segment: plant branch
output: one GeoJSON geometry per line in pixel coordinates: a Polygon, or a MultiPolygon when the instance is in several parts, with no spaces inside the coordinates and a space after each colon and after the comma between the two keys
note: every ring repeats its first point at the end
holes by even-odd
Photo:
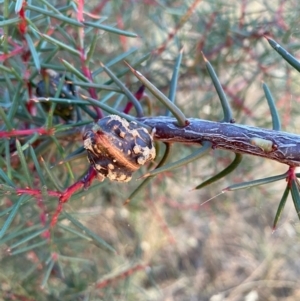
{"type": "Polygon", "coordinates": [[[146,117],[137,119],[139,122],[156,129],[154,139],[170,143],[175,142],[193,144],[201,144],[206,141],[212,142],[212,148],[223,149],[237,153],[253,155],[271,159],[290,166],[300,166],[300,135],[279,131],[237,124],[216,122],[190,118],[187,120],[191,123],[183,128],[176,125],[178,120],[168,117],[158,116],[160,117],[146,117]]]}

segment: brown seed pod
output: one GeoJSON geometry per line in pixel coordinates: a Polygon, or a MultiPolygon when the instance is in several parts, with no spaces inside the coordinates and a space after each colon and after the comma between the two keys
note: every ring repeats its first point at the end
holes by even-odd
{"type": "MultiPolygon", "coordinates": [[[[57,73],[53,70],[47,68],[44,72],[44,79],[37,83],[36,92],[37,96],[42,97],[54,97],[58,86],[62,77],[64,76],[64,83],[59,96],[61,98],[68,99],[72,99],[76,95],[76,91],[75,86],[71,83],[71,79],[67,76],[62,74],[57,73]]],[[[67,103],[58,103],[54,111],[54,115],[60,116],[62,118],[66,121],[69,121],[73,119],[74,105],[67,103]]],[[[42,102],[43,108],[47,111],[49,111],[51,104],[48,102],[42,102]]]]}
{"type": "Polygon", "coordinates": [[[126,182],[130,181],[132,177],[132,173],[139,169],[141,166],[155,158],[156,152],[153,143],[152,137],[145,128],[141,127],[135,122],[128,122],[124,119],[116,115],[110,115],[99,120],[91,129],[86,131],[83,136],[84,146],[88,153],[88,159],[94,168],[98,173],[99,180],[103,181],[105,177],[113,181],[126,182]]]}

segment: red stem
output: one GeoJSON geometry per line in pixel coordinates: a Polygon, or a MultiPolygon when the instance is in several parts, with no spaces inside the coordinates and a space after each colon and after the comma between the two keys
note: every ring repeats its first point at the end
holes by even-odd
{"type": "Polygon", "coordinates": [[[0,61],[4,61],[11,57],[16,56],[18,54],[22,53],[23,49],[23,46],[16,46],[15,49],[10,51],[9,53],[0,55],[0,61]]]}
{"type": "MultiPolygon", "coordinates": [[[[41,197],[42,195],[42,191],[38,189],[33,189],[29,188],[21,189],[17,188],[16,191],[16,193],[20,195],[24,194],[31,195],[37,197],[41,197]]],[[[61,195],[61,193],[57,191],[54,191],[48,190],[47,193],[49,196],[56,197],[60,197],[61,195]]]]}
{"type": "MultiPolygon", "coordinates": [[[[82,69],[83,74],[89,79],[92,84],[93,81],[92,74],[90,70],[87,65],[86,56],[84,46],[84,28],[79,28],[79,40],[80,44],[79,49],[81,55],[80,56],[81,63],[82,69]]],[[[84,0],[78,0],[77,19],[80,22],[84,22],[83,12],[84,6],[84,0]]],[[[98,99],[96,89],[92,87],[91,86],[88,90],[91,97],[95,99],[98,99]]],[[[99,107],[94,107],[95,110],[97,115],[97,119],[101,119],[104,115],[99,107]]]]}
{"type": "Polygon", "coordinates": [[[297,169],[293,166],[290,166],[288,172],[287,180],[288,184],[288,185],[291,189],[292,181],[296,179],[295,169],[297,169]]]}
{"type": "MultiPolygon", "coordinates": [[[[89,79],[92,84],[93,81],[92,74],[90,70],[86,65],[86,58],[84,49],[80,49],[81,54],[81,58],[82,70],[83,74],[89,79]]],[[[93,99],[98,99],[97,93],[95,88],[91,87],[89,88],[88,89],[89,93],[93,99]]],[[[95,110],[97,115],[97,119],[101,119],[104,116],[101,109],[98,107],[94,107],[95,110]]]]}
{"type": "Polygon", "coordinates": [[[141,270],[145,270],[147,267],[147,265],[146,265],[139,264],[134,267],[127,270],[112,278],[106,279],[99,282],[96,285],[95,284],[96,288],[100,289],[106,287],[111,284],[121,280],[129,277],[134,273],[141,270]]]}
{"type": "MultiPolygon", "coordinates": [[[[143,96],[145,88],[145,87],[146,86],[142,85],[135,94],[136,99],[140,101],[143,96]]],[[[126,106],[123,111],[125,114],[129,114],[130,111],[133,106],[132,102],[128,102],[126,106]]]]}
{"type": "Polygon", "coordinates": [[[59,216],[63,208],[63,204],[67,202],[75,192],[84,187],[84,188],[88,188],[96,177],[97,173],[93,168],[94,167],[90,167],[88,172],[86,176],[85,176],[80,180],[76,182],[72,185],[67,188],[64,192],[60,194],[59,201],[56,211],[53,216],[51,220],[51,227],[53,227],[57,222],[59,216]]]}
{"type": "MultiPolygon", "coordinates": [[[[57,222],[59,216],[63,208],[63,204],[67,202],[75,192],[82,188],[88,188],[96,177],[97,173],[93,168],[94,167],[90,167],[88,172],[83,178],[67,188],[64,192],[63,192],[48,190],[46,194],[52,197],[58,197],[59,199],[59,203],[53,216],[50,224],[52,228],[57,222]]],[[[16,191],[17,194],[20,195],[24,194],[31,195],[39,199],[40,199],[42,195],[42,191],[39,189],[33,189],[29,188],[21,189],[17,188],[16,191]]]]}
{"type": "Polygon", "coordinates": [[[8,138],[18,136],[26,136],[31,135],[37,133],[40,135],[53,135],[54,131],[53,129],[48,130],[44,128],[37,128],[33,129],[18,130],[4,131],[0,131],[0,138],[8,138]]]}
{"type": "Polygon", "coordinates": [[[32,91],[31,84],[28,79],[30,74],[28,67],[28,63],[31,56],[31,52],[29,51],[26,38],[24,36],[27,32],[27,22],[25,14],[26,2],[27,1],[23,1],[22,6],[19,12],[20,22],[18,26],[19,31],[22,37],[23,43],[22,52],[21,56],[23,60],[23,62],[26,67],[25,72],[24,70],[23,77],[25,82],[28,90],[29,99],[30,99],[28,103],[26,103],[26,105],[27,109],[30,114],[34,115],[34,104],[32,100],[32,91]]]}
{"type": "Polygon", "coordinates": [[[25,11],[24,7],[26,4],[26,3],[24,0],[21,8],[19,12],[20,22],[18,28],[19,26],[19,30],[22,35],[24,35],[27,31],[27,23],[25,15],[25,11]]]}

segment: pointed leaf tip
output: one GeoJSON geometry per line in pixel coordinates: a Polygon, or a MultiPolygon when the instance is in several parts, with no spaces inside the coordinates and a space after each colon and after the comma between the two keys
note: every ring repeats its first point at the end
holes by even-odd
{"type": "Polygon", "coordinates": [[[173,115],[177,120],[178,124],[180,127],[184,127],[188,125],[189,123],[186,118],[182,111],[167,97],[153,84],[145,77],[138,71],[134,69],[125,61],[125,64],[129,67],[131,71],[137,78],[157,99],[171,111],[173,115]]]}
{"type": "Polygon", "coordinates": [[[300,195],[299,190],[298,183],[294,178],[291,182],[291,190],[292,198],[294,203],[295,209],[299,219],[300,219],[300,195]]]}
{"type": "Polygon", "coordinates": [[[243,157],[241,154],[236,153],[235,155],[235,159],[223,170],[197,186],[192,190],[195,190],[200,189],[215,182],[224,177],[230,173],[235,169],[236,169],[241,162],[243,157]]]}
{"type": "Polygon", "coordinates": [[[284,48],[274,40],[270,38],[267,38],[268,41],[272,48],[288,63],[299,72],[300,72],[300,64],[299,60],[292,55],[284,48]]]}
{"type": "Polygon", "coordinates": [[[274,220],[272,230],[272,234],[276,229],[277,225],[283,211],[284,207],[286,203],[287,198],[289,194],[290,189],[289,185],[287,185],[282,197],[279,204],[274,220]]]}
{"type": "Polygon", "coordinates": [[[208,61],[204,53],[203,52],[202,50],[201,53],[201,54],[206,64],[208,61]]]}

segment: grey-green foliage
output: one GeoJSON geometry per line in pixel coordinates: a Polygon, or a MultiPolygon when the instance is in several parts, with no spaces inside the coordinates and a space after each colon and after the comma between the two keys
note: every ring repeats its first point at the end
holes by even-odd
{"type": "MultiPolygon", "coordinates": [[[[49,218],[57,206],[57,199],[50,191],[62,191],[82,177],[88,168],[88,162],[81,154],[82,140],[79,128],[92,123],[97,116],[96,105],[105,113],[122,112],[131,96],[141,85],[123,62],[125,60],[133,67],[143,73],[164,95],[168,95],[187,117],[222,119],[222,110],[201,54],[203,52],[213,67],[233,108],[235,118],[240,122],[254,123],[258,126],[271,127],[272,117],[256,113],[260,107],[266,113],[264,94],[259,82],[263,79],[270,89],[280,114],[287,114],[285,102],[279,101],[290,95],[297,99],[300,90],[293,80],[298,74],[287,71],[286,63],[274,52],[262,36],[270,33],[293,54],[300,47],[295,38],[299,9],[290,2],[281,11],[280,0],[260,3],[248,0],[243,18],[240,1],[212,1],[199,3],[185,23],[182,21],[190,6],[190,2],[158,1],[107,1],[102,10],[91,15],[104,1],[85,1],[84,25],[76,19],[77,1],[28,1],[26,5],[27,31],[23,36],[19,31],[20,18],[16,12],[20,11],[23,2],[3,0],[0,4],[1,51],[0,58],[0,132],[40,128],[54,129],[53,135],[26,135],[9,139],[1,137],[0,150],[0,207],[0,257],[2,292],[4,299],[10,294],[32,300],[83,300],[113,299],[125,294],[128,300],[145,300],[149,298],[144,274],[136,279],[135,285],[120,279],[100,292],[93,284],[109,274],[119,266],[125,265],[129,268],[144,260],[151,264],[152,258],[144,258],[140,243],[144,237],[133,225],[144,222],[138,219],[144,199],[157,191],[169,195],[165,183],[156,183],[154,191],[146,187],[130,208],[130,213],[124,213],[120,205],[139,184],[132,183],[125,186],[96,182],[88,189],[77,192],[65,206],[68,214],[62,214],[58,225],[52,229],[49,238],[42,234],[49,226],[49,218]],[[76,96],[69,98],[46,95],[38,101],[35,88],[44,77],[44,69],[51,69],[68,76],[77,89],[76,96]],[[55,110],[61,103],[67,107],[74,104],[74,119],[67,124],[55,110]],[[82,28],[84,32],[84,50],[88,58],[84,64],[80,50],[82,28]],[[29,189],[39,192],[38,197],[18,193],[18,189],[29,189]],[[174,67],[181,50],[180,69],[175,72],[174,67]],[[156,50],[165,43],[166,49],[159,55],[156,50]],[[173,39],[167,37],[181,23],[173,39]],[[107,76],[103,63],[115,76],[107,76]],[[87,77],[86,69],[91,73],[93,82],[87,77]],[[115,207],[115,215],[106,212],[115,207]],[[41,103],[51,101],[49,108],[41,103]],[[284,22],[278,22],[278,12],[280,17],[284,22]],[[85,224],[88,216],[92,221],[85,224]]],[[[150,94],[140,102],[144,114],[164,115],[167,108],[150,94]]],[[[221,155],[217,152],[216,157],[202,161],[201,170],[207,176],[227,165],[221,162],[221,155]]],[[[177,145],[171,152],[172,161],[191,155],[190,149],[177,145]]],[[[295,205],[299,208],[296,185],[294,181],[291,188],[295,205]]],[[[290,102],[291,113],[299,113],[298,104],[290,102]]],[[[174,171],[174,180],[181,186],[182,176],[174,171]]],[[[283,126],[289,131],[293,121],[283,120],[283,126]]],[[[195,172],[196,166],[187,168],[185,176],[195,172]]],[[[148,280],[153,288],[160,286],[153,279],[148,280]]],[[[129,113],[132,119],[137,115],[134,108],[129,113]]],[[[157,158],[162,159],[164,151],[162,146],[157,158]]],[[[286,198],[286,191],[280,204],[283,208],[286,198]]],[[[196,149],[191,156],[199,158],[196,149]]],[[[137,177],[145,173],[145,168],[137,177]]]]}

